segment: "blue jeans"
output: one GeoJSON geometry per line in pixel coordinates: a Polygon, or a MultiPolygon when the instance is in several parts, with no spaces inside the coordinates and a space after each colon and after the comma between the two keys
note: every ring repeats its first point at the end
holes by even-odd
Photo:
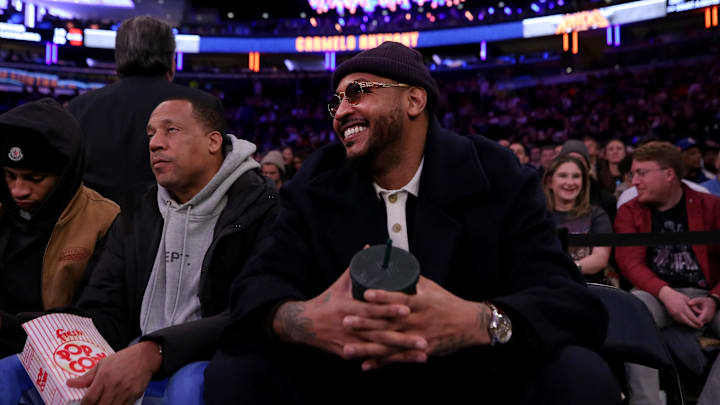
{"type": "MultiPolygon", "coordinates": [[[[189,364],[180,369],[168,379],[157,381],[152,381],[146,390],[143,405],[175,404],[186,405],[204,405],[202,398],[204,383],[204,370],[209,362],[203,361],[189,364]]],[[[35,404],[43,405],[43,403],[33,384],[22,365],[17,355],[13,355],[0,360],[0,405],[35,404]]]]}

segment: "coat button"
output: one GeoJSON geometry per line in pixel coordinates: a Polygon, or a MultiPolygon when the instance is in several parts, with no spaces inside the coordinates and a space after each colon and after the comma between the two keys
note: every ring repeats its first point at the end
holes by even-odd
{"type": "Polygon", "coordinates": [[[396,223],[392,227],[393,232],[400,232],[402,230],[402,226],[401,225],[396,223]]]}
{"type": "Polygon", "coordinates": [[[390,203],[394,203],[396,202],[398,197],[396,193],[388,196],[388,200],[390,203]]]}
{"type": "Polygon", "coordinates": [[[241,229],[243,226],[243,224],[236,224],[235,227],[237,229],[241,229]]]}
{"type": "Polygon", "coordinates": [[[276,196],[274,195],[270,195],[269,194],[268,199],[272,200],[276,198],[276,196]]]}

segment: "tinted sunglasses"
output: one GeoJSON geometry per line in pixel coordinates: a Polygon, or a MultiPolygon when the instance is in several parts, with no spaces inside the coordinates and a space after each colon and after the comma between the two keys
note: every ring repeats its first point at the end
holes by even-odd
{"type": "Polygon", "coordinates": [[[358,105],[362,96],[368,92],[367,89],[374,88],[389,88],[394,87],[405,88],[409,88],[412,86],[406,84],[400,83],[365,82],[354,81],[348,84],[344,92],[333,93],[328,103],[328,110],[333,119],[344,98],[347,99],[348,103],[354,106],[358,105]]]}

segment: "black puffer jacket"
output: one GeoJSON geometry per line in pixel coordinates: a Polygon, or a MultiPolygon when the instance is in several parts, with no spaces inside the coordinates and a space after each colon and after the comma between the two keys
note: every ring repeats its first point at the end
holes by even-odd
{"type": "MultiPolygon", "coordinates": [[[[228,290],[234,279],[241,271],[251,252],[266,241],[275,218],[278,206],[277,192],[268,180],[252,170],[242,175],[228,190],[228,202],[216,224],[212,242],[203,260],[199,294],[203,319],[159,330],[142,338],[160,342],[163,347],[163,366],[159,376],[168,375],[190,362],[210,358],[215,351],[217,336],[229,319],[224,312],[228,303],[228,290]]],[[[163,227],[163,219],[158,209],[156,185],[138,201],[123,211],[110,231],[103,252],[90,267],[91,275],[77,305],[81,314],[92,317],[95,325],[114,349],[120,350],[140,335],[140,314],[144,293],[151,274],[163,227]]]]}

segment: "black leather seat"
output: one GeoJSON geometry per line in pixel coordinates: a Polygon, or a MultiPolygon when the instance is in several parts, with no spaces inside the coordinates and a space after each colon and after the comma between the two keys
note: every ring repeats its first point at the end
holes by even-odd
{"type": "Polygon", "coordinates": [[[620,289],[606,285],[589,283],[589,288],[606,306],[609,316],[609,325],[602,355],[612,366],[629,362],[655,368],[670,375],[677,391],[674,396],[679,397],[680,403],[684,404],[682,386],[671,355],[649,311],[641,300],[629,293],[620,289]]]}

